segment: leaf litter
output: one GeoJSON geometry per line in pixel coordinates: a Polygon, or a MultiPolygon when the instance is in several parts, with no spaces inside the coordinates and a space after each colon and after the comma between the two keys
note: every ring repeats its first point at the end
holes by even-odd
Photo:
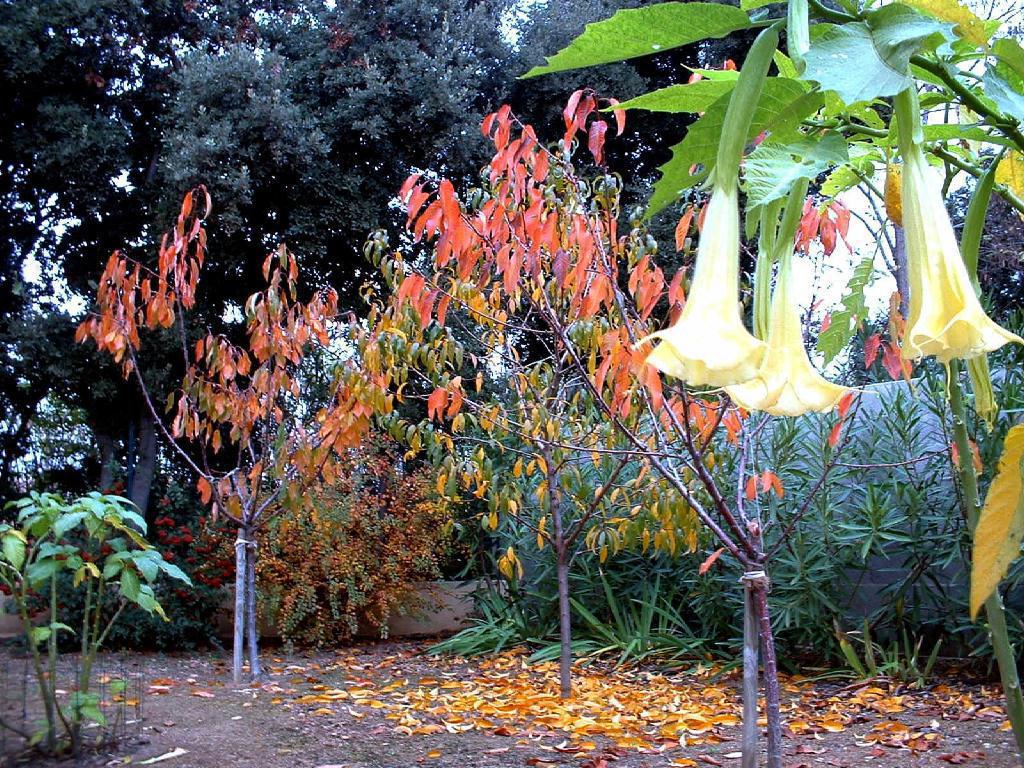
{"type": "MultiPolygon", "coordinates": [[[[664,755],[666,766],[720,765],[720,761],[700,750],[736,740],[742,708],[736,683],[738,674],[704,664],[677,674],[642,668],[617,668],[601,663],[576,663],[571,700],[560,699],[556,662],[530,663],[525,653],[516,650],[481,659],[423,658],[411,650],[390,654],[367,665],[358,652],[348,650],[317,666],[316,675],[291,678],[311,685],[305,693],[273,699],[279,705],[306,707],[312,715],[363,718],[370,714],[384,717],[395,734],[408,738],[473,731],[510,739],[512,745],[484,751],[495,755],[513,748],[551,753],[551,757],[530,757],[524,764],[541,766],[568,756],[582,759],[584,768],[600,768],[626,754],[664,755]],[[319,680],[339,674],[346,676],[347,684],[326,685],[319,680]]],[[[851,684],[822,683],[798,676],[783,677],[785,736],[823,741],[831,734],[847,733],[857,746],[868,749],[868,760],[901,751],[912,756],[931,752],[940,763],[986,765],[986,752],[974,750],[942,751],[948,724],[975,721],[990,723],[993,732],[1008,728],[997,687],[972,687],[949,681],[919,689],[885,678],[851,684]]],[[[795,752],[821,764],[825,750],[798,744],[795,752]]],[[[739,752],[717,753],[729,762],[739,757],[739,752]]],[[[433,749],[423,759],[428,762],[440,756],[433,749]]]]}

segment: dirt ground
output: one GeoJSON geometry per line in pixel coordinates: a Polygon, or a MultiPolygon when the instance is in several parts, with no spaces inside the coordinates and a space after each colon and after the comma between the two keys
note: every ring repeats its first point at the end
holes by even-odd
{"type": "MultiPolygon", "coordinates": [[[[158,765],[167,768],[222,768],[227,765],[266,768],[491,768],[516,766],[590,768],[739,766],[739,705],[735,675],[717,675],[711,668],[666,675],[655,669],[619,671],[597,664],[579,668],[572,703],[558,701],[553,665],[527,665],[522,655],[508,654],[485,660],[439,659],[420,655],[424,643],[385,643],[314,655],[265,655],[268,673],[259,686],[233,686],[224,658],[212,655],[129,655],[118,663],[143,675],[142,722],[136,737],[78,763],[83,766],[158,765]]],[[[785,681],[786,768],[866,766],[1019,766],[996,688],[950,680],[917,691],[886,680],[813,682],[794,677],[785,681]]],[[[37,758],[8,758],[8,765],[52,765],[37,758]]]]}

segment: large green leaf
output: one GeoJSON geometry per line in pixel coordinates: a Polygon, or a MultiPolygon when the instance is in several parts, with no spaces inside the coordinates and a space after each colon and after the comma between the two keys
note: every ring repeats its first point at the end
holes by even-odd
{"type": "Polygon", "coordinates": [[[1019,77],[1009,66],[1000,64],[987,70],[984,76],[984,86],[986,95],[994,101],[1001,111],[1024,124],[1024,78],[1019,77]]]}
{"type": "Polygon", "coordinates": [[[865,289],[874,274],[873,257],[869,256],[863,259],[855,269],[848,285],[846,293],[841,301],[842,307],[832,312],[830,325],[818,336],[817,349],[823,353],[826,365],[848,344],[853,334],[868,314],[865,298],[865,289]]]}
{"type": "Polygon", "coordinates": [[[547,59],[547,63],[530,70],[524,77],[528,77],[619,61],[653,54],[713,37],[720,37],[749,26],[750,20],[746,13],[738,8],[714,3],[694,2],[668,2],[641,8],[617,11],[611,18],[587,25],[584,31],[565,48],[547,59]]]}
{"type": "Polygon", "coordinates": [[[995,55],[1000,62],[1008,67],[1020,78],[1024,78],[1024,49],[1019,42],[1011,38],[1001,38],[993,43],[992,50],[995,55]]]}
{"type": "MultiPolygon", "coordinates": [[[[684,139],[672,148],[672,158],[659,168],[661,177],[656,184],[648,205],[647,216],[653,216],[676,200],[681,192],[702,182],[713,167],[730,95],[726,94],[709,107],[703,116],[690,126],[684,139]],[[698,167],[691,173],[692,166],[698,167]]],[[[773,124],[782,116],[792,117],[795,103],[804,100],[806,86],[798,81],[784,78],[767,78],[751,123],[747,138],[753,138],[773,124]]],[[[796,118],[798,122],[806,113],[796,118]]]]}
{"type": "Polygon", "coordinates": [[[747,194],[747,206],[760,206],[772,201],[786,197],[796,181],[800,179],[812,180],[832,166],[844,164],[848,160],[847,141],[838,134],[831,133],[821,138],[807,137],[785,144],[763,143],[748,156],[744,164],[744,188],[747,194]]]}
{"type": "Polygon", "coordinates": [[[25,561],[26,551],[26,540],[24,535],[18,530],[8,526],[0,534],[2,538],[2,552],[5,560],[17,570],[20,570],[25,561]]]}
{"type": "Polygon", "coordinates": [[[704,112],[718,99],[730,93],[735,85],[735,79],[728,81],[721,80],[715,81],[705,79],[689,84],[678,84],[647,93],[615,105],[613,109],[642,109],[655,112],[688,113],[704,112]]]}
{"type": "Polygon", "coordinates": [[[952,24],[936,20],[900,4],[892,4],[871,13],[865,22],[852,22],[840,25],[818,24],[812,28],[811,48],[805,56],[806,66],[804,78],[820,83],[823,89],[835,91],[848,104],[897,94],[913,84],[909,62],[912,56],[926,46],[933,46],[952,38],[952,24]]]}

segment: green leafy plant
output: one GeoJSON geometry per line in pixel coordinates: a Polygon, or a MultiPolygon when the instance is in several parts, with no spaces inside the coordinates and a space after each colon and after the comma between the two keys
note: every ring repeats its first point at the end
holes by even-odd
{"type": "Polygon", "coordinates": [[[68,504],[56,494],[35,492],[6,506],[16,514],[15,524],[0,524],[0,581],[10,594],[22,622],[24,636],[46,719],[35,733],[23,733],[0,719],[0,725],[15,731],[50,754],[79,754],[83,746],[83,727],[90,722],[105,725],[99,694],[91,691],[92,670],[99,651],[112,628],[129,605],[167,619],[152,586],[161,574],[190,585],[188,577],[175,565],[167,561],[145,540],[146,524],[127,499],[92,492],[68,504]],[[61,634],[77,635],[81,654],[75,689],[70,696],[63,696],[57,684],[58,641],[61,634]],[[84,591],[84,604],[77,630],[60,620],[59,576],[71,573],[73,590],[84,591]],[[32,597],[45,592],[48,604],[42,624],[37,624],[31,611],[32,597]],[[112,600],[118,605],[111,615],[105,609],[112,600]]]}
{"type": "Polygon", "coordinates": [[[837,623],[835,627],[836,637],[844,657],[853,672],[860,678],[888,677],[920,687],[931,677],[943,643],[941,638],[935,641],[926,657],[923,652],[924,636],[913,639],[905,628],[899,638],[886,645],[878,642],[873,638],[870,622],[865,618],[861,632],[844,632],[837,623]],[[859,655],[853,642],[861,644],[863,656],[859,655]]]}

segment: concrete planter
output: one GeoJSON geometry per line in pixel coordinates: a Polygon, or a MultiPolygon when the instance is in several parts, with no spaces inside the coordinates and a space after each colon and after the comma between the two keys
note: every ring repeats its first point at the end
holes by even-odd
{"type": "Polygon", "coordinates": [[[9,596],[0,593],[0,638],[8,638],[22,635],[22,625],[20,617],[14,612],[14,606],[13,602],[9,596]]]}
{"type": "Polygon", "coordinates": [[[389,637],[409,637],[451,634],[465,627],[474,609],[472,594],[480,587],[476,581],[465,582],[457,581],[435,581],[416,584],[417,602],[423,607],[406,615],[392,615],[389,622],[389,637]]]}
{"type": "MultiPolygon", "coordinates": [[[[430,581],[417,583],[414,587],[415,594],[411,602],[415,606],[405,615],[391,615],[388,625],[388,635],[392,638],[435,636],[455,633],[466,626],[474,608],[472,595],[479,587],[478,581],[430,581]]],[[[226,590],[216,620],[218,636],[228,640],[232,637],[234,600],[231,590],[226,590]]],[[[276,639],[280,637],[275,618],[259,613],[259,632],[262,639],[276,639]]],[[[375,628],[365,627],[360,630],[360,636],[369,638],[379,635],[375,628]]]]}

